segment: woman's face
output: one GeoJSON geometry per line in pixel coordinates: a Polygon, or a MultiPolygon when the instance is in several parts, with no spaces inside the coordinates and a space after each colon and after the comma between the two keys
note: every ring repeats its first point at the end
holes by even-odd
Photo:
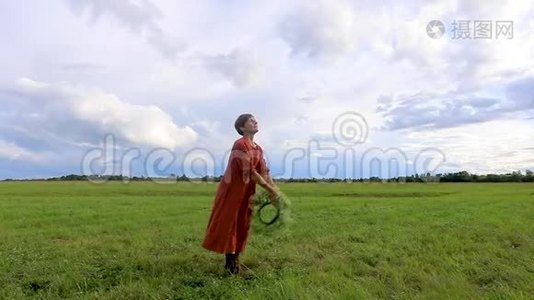
{"type": "Polygon", "coordinates": [[[252,117],[247,120],[242,128],[243,132],[245,133],[249,133],[253,134],[257,132],[258,132],[258,124],[255,118],[256,117],[252,117]]]}

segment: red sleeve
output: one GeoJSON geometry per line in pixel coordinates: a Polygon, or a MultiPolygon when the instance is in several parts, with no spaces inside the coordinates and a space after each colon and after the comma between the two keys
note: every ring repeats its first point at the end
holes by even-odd
{"type": "Polygon", "coordinates": [[[256,166],[256,171],[260,174],[265,175],[263,174],[268,174],[270,171],[265,160],[263,153],[263,150],[260,146],[259,151],[259,160],[257,165],[256,166]]]}

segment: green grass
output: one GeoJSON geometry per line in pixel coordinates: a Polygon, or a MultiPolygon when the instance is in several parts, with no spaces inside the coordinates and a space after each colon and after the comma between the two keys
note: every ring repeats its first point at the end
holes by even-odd
{"type": "Polygon", "coordinates": [[[534,184],[281,184],[280,188],[292,201],[291,212],[292,224],[271,230],[255,223],[243,260],[254,272],[254,276],[234,277],[226,275],[223,269],[223,256],[208,252],[200,247],[217,185],[188,183],[172,184],[141,183],[31,182],[0,182],[0,299],[24,298],[175,299],[185,298],[292,299],[348,299],[377,298],[526,299],[534,296],[534,184]]]}

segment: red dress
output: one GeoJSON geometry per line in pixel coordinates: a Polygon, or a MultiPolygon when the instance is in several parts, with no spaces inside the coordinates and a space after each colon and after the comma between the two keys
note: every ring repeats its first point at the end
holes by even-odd
{"type": "Polygon", "coordinates": [[[220,253],[237,253],[243,251],[247,241],[252,211],[251,197],[255,194],[256,184],[251,177],[251,170],[254,169],[261,174],[265,174],[268,170],[263,155],[263,150],[259,145],[255,145],[250,140],[243,137],[235,141],[231,152],[228,165],[223,177],[219,183],[207,228],[204,240],[202,245],[205,249],[220,253]]]}

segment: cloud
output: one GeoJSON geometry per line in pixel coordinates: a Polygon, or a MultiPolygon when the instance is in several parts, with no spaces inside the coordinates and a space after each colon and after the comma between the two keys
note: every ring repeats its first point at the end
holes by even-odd
{"type": "Polygon", "coordinates": [[[299,100],[305,103],[310,103],[314,102],[318,100],[318,98],[313,96],[304,96],[299,99],[299,100]]]}
{"type": "Polygon", "coordinates": [[[161,29],[157,28],[151,28],[147,37],[147,41],[152,45],[158,49],[161,54],[165,57],[169,59],[174,59],[179,53],[183,51],[187,48],[186,44],[182,41],[176,38],[172,37],[165,33],[161,29]]]}
{"type": "MultiPolygon", "coordinates": [[[[31,11],[17,2],[2,2],[0,33],[7,39],[0,47],[0,56],[7,65],[0,77],[0,137],[13,151],[45,152],[71,158],[69,164],[48,163],[59,173],[79,163],[80,152],[98,145],[106,133],[114,134],[121,146],[140,145],[174,147],[193,145],[217,153],[224,153],[237,135],[232,125],[237,114],[247,111],[256,114],[262,125],[257,139],[273,157],[282,156],[284,140],[301,145],[313,138],[319,139],[324,146],[337,145],[330,137],[335,117],[350,110],[363,114],[369,125],[369,141],[363,146],[397,147],[416,133],[465,131],[508,120],[532,121],[532,94],[534,62],[531,52],[534,41],[529,34],[534,31],[532,1],[491,1],[480,6],[478,1],[417,1],[372,3],[368,1],[311,1],[248,3],[242,2],[131,0],[63,0],[46,3],[36,2],[31,11]],[[514,40],[451,40],[450,23],[456,19],[514,20],[514,40]],[[439,40],[428,38],[425,30],[428,20],[443,20],[447,33],[439,40]],[[21,76],[40,80],[28,80],[15,87],[11,84],[21,76]],[[373,131],[382,124],[387,131],[373,131]]],[[[429,138],[436,145],[476,152],[482,158],[501,159],[481,150],[468,138],[456,139],[451,135],[446,139],[429,138]]],[[[494,132],[508,144],[507,131],[498,130],[494,132]]],[[[512,147],[500,154],[521,153],[512,147]]],[[[450,165],[460,169],[467,160],[450,165]]],[[[427,142],[420,136],[411,142],[427,142]]]]}
{"type": "Polygon", "coordinates": [[[442,128],[425,131],[413,131],[406,134],[403,141],[399,144],[400,148],[409,151],[431,147],[438,149],[446,155],[447,163],[454,167],[448,171],[454,172],[461,170],[478,173],[501,173],[528,168],[534,166],[532,159],[532,142],[530,137],[534,134],[534,122],[523,120],[494,120],[482,123],[474,123],[452,128],[442,128]]]}
{"type": "Polygon", "coordinates": [[[161,12],[159,10],[154,4],[147,0],[135,1],[125,0],[127,1],[113,0],[69,0],[70,7],[77,13],[82,14],[86,8],[90,11],[93,21],[97,21],[102,15],[108,14],[114,17],[123,25],[134,31],[138,31],[155,26],[154,23],[157,18],[161,16],[161,12]]]}
{"type": "Polygon", "coordinates": [[[420,93],[409,96],[400,96],[393,99],[391,96],[381,96],[377,101],[376,112],[383,116],[385,120],[384,129],[391,130],[405,129],[442,128],[459,126],[464,124],[484,122],[507,117],[512,113],[521,112],[531,116],[534,109],[534,77],[528,77],[514,81],[503,86],[504,94],[502,98],[481,97],[474,93],[465,93],[453,92],[442,94],[428,94],[420,93]]]}
{"type": "Polygon", "coordinates": [[[235,85],[235,86],[240,87],[250,86],[259,83],[262,77],[263,67],[260,61],[251,53],[237,49],[227,54],[222,54],[205,58],[204,63],[207,68],[216,72],[222,75],[235,85]]]}
{"type": "Polygon", "coordinates": [[[156,21],[162,16],[161,12],[156,5],[147,0],[134,1],[130,0],[68,0],[72,11],[79,15],[83,15],[84,11],[89,11],[92,22],[96,22],[103,16],[110,16],[119,22],[119,24],[134,33],[143,35],[149,43],[153,46],[165,57],[171,59],[175,58],[177,54],[186,48],[185,43],[169,36],[162,30],[156,21]]]}
{"type": "Polygon", "coordinates": [[[209,137],[213,136],[213,135],[217,134],[220,126],[220,124],[218,121],[202,120],[200,121],[196,121],[191,124],[191,128],[192,126],[198,132],[204,136],[209,137]]]}
{"type": "Polygon", "coordinates": [[[355,30],[358,25],[354,16],[352,9],[347,1],[336,1],[335,3],[324,1],[313,1],[311,2],[306,2],[282,19],[279,25],[279,31],[281,38],[290,46],[292,55],[297,55],[301,54],[311,57],[315,57],[324,55],[341,54],[345,53],[351,50],[355,47],[358,37],[357,31],[355,30]]]}
{"type": "Polygon", "coordinates": [[[38,153],[24,148],[19,146],[14,143],[5,141],[0,139],[0,158],[6,158],[10,160],[14,160],[37,161],[41,160],[45,156],[38,153]]]}
{"type": "Polygon", "coordinates": [[[437,96],[421,94],[417,94],[412,96],[398,99],[398,105],[388,109],[383,106],[378,106],[377,111],[385,117],[385,129],[394,130],[412,128],[420,129],[423,128],[435,128],[452,127],[468,123],[473,123],[486,121],[494,119],[501,115],[498,110],[488,106],[488,103],[496,103],[500,100],[495,99],[479,98],[474,97],[466,99],[444,96],[437,96]]]}
{"type": "Polygon", "coordinates": [[[65,71],[76,72],[84,72],[101,71],[105,69],[105,66],[98,64],[83,62],[74,62],[70,63],[64,63],[60,65],[60,69],[65,71]]]}
{"type": "Polygon", "coordinates": [[[509,104],[504,108],[509,111],[528,110],[534,109],[534,75],[533,77],[525,78],[511,83],[507,85],[506,90],[506,94],[509,104]]]}
{"type": "Polygon", "coordinates": [[[128,144],[172,148],[187,146],[193,144],[197,138],[197,134],[190,126],[179,127],[173,122],[172,117],[154,105],[136,105],[128,103],[120,99],[115,95],[96,88],[87,88],[83,86],[68,83],[52,84],[36,81],[27,78],[23,78],[18,81],[17,91],[25,101],[12,101],[8,104],[18,110],[17,118],[12,119],[12,124],[30,132],[34,129],[42,136],[52,135],[57,140],[68,142],[75,144],[86,143],[92,144],[97,143],[105,134],[113,134],[118,140],[128,144]]]}

